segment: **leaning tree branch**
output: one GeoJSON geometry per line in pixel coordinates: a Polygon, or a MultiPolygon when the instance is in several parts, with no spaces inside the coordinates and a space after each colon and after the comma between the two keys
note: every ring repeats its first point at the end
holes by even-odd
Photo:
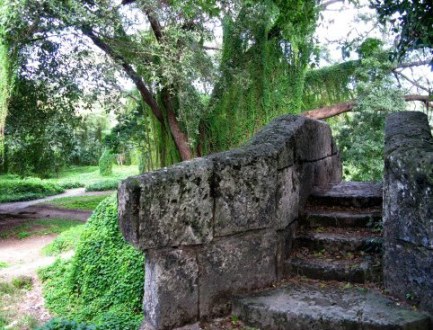
{"type": "MultiPolygon", "coordinates": [[[[321,120],[330,118],[347,112],[352,111],[356,103],[354,99],[346,102],[324,107],[311,110],[302,113],[302,115],[308,118],[312,119],[321,120]]],[[[407,95],[403,98],[408,102],[413,101],[420,101],[429,106],[431,99],[429,95],[407,95]]]]}
{"type": "Polygon", "coordinates": [[[404,79],[409,82],[413,85],[419,89],[420,89],[428,93],[430,92],[430,90],[421,85],[417,82],[411,79],[407,76],[401,72],[399,71],[394,70],[394,72],[395,74],[400,76],[404,79]]]}
{"type": "Polygon", "coordinates": [[[116,63],[120,65],[128,76],[134,83],[142,96],[144,101],[148,104],[156,118],[164,125],[164,118],[162,113],[157,103],[152,94],[145,84],[142,79],[129,63],[120,55],[113,50],[110,46],[94,33],[92,29],[89,27],[82,26],[81,30],[83,34],[90,38],[96,46],[106,53],[116,63]]]}

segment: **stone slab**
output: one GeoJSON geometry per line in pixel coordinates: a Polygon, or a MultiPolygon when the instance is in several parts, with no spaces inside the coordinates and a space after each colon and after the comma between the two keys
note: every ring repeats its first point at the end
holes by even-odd
{"type": "Polygon", "coordinates": [[[284,229],[291,223],[297,219],[299,212],[299,189],[300,184],[299,179],[299,175],[294,167],[290,167],[278,171],[277,178],[276,210],[275,229],[280,230],[284,229]]]}
{"type": "Polygon", "coordinates": [[[382,205],[383,198],[382,197],[382,183],[362,182],[340,182],[342,183],[332,185],[327,187],[315,187],[310,197],[311,203],[314,204],[340,206],[363,207],[378,206],[382,205]]]}
{"type": "Polygon", "coordinates": [[[203,250],[199,253],[198,257],[200,268],[200,277],[199,281],[200,289],[200,317],[204,319],[227,314],[230,310],[231,298],[234,294],[261,288],[271,285],[276,279],[276,264],[278,244],[278,236],[275,232],[269,231],[260,231],[258,232],[250,233],[223,238],[203,247],[203,250]]]}
{"type": "Polygon", "coordinates": [[[273,226],[275,217],[277,184],[276,155],[274,150],[265,145],[258,145],[217,154],[210,157],[214,162],[215,172],[214,176],[215,216],[214,220],[215,224],[214,231],[215,238],[255,229],[269,228],[273,226]]]}
{"type": "Polygon", "coordinates": [[[275,119],[256,134],[246,145],[260,145],[264,144],[269,145],[277,150],[278,157],[277,158],[277,168],[281,169],[292,166],[295,161],[295,138],[299,133],[306,121],[304,117],[288,115],[289,116],[283,116],[275,119]]]}
{"type": "Polygon", "coordinates": [[[301,162],[308,161],[316,161],[330,156],[334,154],[334,145],[332,137],[332,133],[330,127],[324,122],[310,119],[306,119],[302,127],[295,136],[295,159],[301,162]]]}
{"type": "Polygon", "coordinates": [[[126,238],[142,250],[189,245],[202,244],[211,240],[213,233],[213,198],[211,194],[211,183],[213,172],[213,163],[210,159],[199,158],[192,161],[184,162],[172,167],[130,178],[121,183],[119,197],[119,212],[120,226],[126,238]],[[139,201],[137,206],[138,194],[139,201]]]}
{"type": "Polygon", "coordinates": [[[383,261],[384,265],[383,275],[385,287],[391,292],[402,299],[406,299],[411,303],[415,304],[433,314],[432,294],[433,292],[433,250],[400,241],[388,241],[385,241],[384,251],[385,250],[383,261]]]}
{"type": "Polygon", "coordinates": [[[311,286],[293,285],[255,295],[236,299],[233,308],[233,314],[237,315],[248,324],[260,329],[275,330],[289,329],[294,330],[351,330],[355,329],[370,330],[388,330],[392,329],[419,330],[430,330],[432,324],[429,316],[424,313],[417,312],[398,306],[390,300],[381,295],[370,291],[364,292],[355,289],[319,288],[311,286]]]}
{"type": "Polygon", "coordinates": [[[150,251],[146,254],[146,264],[144,296],[144,313],[147,326],[152,326],[156,329],[160,330],[169,329],[186,324],[197,322],[199,315],[199,291],[198,284],[199,268],[197,262],[196,252],[191,250],[173,249],[150,251]]]}

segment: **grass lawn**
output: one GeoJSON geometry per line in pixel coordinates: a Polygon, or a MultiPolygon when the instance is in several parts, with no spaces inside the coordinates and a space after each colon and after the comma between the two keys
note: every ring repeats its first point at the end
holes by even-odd
{"type": "Polygon", "coordinates": [[[112,194],[110,193],[108,194],[99,195],[91,196],[77,196],[71,197],[57,198],[46,203],[43,203],[53,206],[66,209],[79,210],[86,210],[93,211],[99,203],[106,198],[112,194]]]}
{"type": "Polygon", "coordinates": [[[112,183],[106,190],[116,189],[119,181],[127,177],[139,174],[138,173],[138,169],[136,165],[130,166],[113,166],[113,173],[109,176],[102,176],[100,175],[98,166],[72,167],[62,172],[59,177],[47,180],[45,181],[50,182],[65,188],[86,187],[86,190],[99,190],[97,189],[87,189],[98,185],[102,185],[105,183],[112,183]]]}
{"type": "Polygon", "coordinates": [[[52,195],[58,194],[69,188],[85,187],[87,191],[100,191],[117,189],[119,181],[127,177],[139,174],[136,165],[131,166],[114,166],[112,175],[104,177],[100,175],[98,166],[90,166],[72,167],[62,172],[58,178],[45,179],[33,178],[26,178],[22,179],[15,175],[0,175],[0,203],[37,199],[52,195]]]}
{"type": "Polygon", "coordinates": [[[23,239],[32,236],[38,236],[54,234],[58,234],[67,230],[73,227],[82,225],[84,223],[76,220],[72,220],[60,219],[53,218],[51,219],[42,219],[31,221],[21,224],[15,226],[8,229],[4,231],[0,232],[0,238],[4,239],[8,238],[12,238],[23,239]]]}

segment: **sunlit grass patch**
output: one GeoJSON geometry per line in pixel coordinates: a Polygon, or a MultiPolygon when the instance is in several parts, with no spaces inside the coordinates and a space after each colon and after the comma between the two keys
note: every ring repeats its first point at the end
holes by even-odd
{"type": "Polygon", "coordinates": [[[80,210],[90,210],[88,211],[94,210],[99,203],[103,200],[110,195],[110,193],[102,195],[86,196],[79,196],[69,197],[57,198],[48,202],[43,204],[48,204],[54,206],[67,209],[80,210]]]}
{"type": "Polygon", "coordinates": [[[0,233],[0,238],[6,239],[7,238],[11,238],[24,239],[31,236],[41,236],[53,234],[58,234],[67,230],[73,227],[78,226],[83,224],[82,222],[75,220],[71,220],[55,218],[50,219],[42,219],[30,221],[10,228],[0,233]]]}

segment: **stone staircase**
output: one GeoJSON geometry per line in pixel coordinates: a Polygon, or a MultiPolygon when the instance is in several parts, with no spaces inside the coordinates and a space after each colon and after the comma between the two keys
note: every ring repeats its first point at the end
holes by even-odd
{"type": "Polygon", "coordinates": [[[433,329],[432,321],[427,314],[418,312],[386,297],[380,291],[381,274],[382,240],[381,233],[382,193],[381,186],[376,184],[343,182],[328,189],[317,189],[312,193],[300,222],[300,227],[294,241],[292,252],[285,264],[285,274],[288,279],[287,283],[275,289],[236,299],[233,305],[233,313],[248,324],[261,329],[292,329],[296,330],[323,329],[391,329],[422,330],[433,329]]]}

